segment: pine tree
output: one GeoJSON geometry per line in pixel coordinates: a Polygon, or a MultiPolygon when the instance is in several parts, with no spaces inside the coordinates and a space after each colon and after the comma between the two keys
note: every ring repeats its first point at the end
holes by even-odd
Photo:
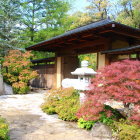
{"type": "Polygon", "coordinates": [[[43,0],[21,0],[20,5],[21,13],[22,17],[21,21],[22,19],[22,24],[24,32],[22,33],[24,33],[23,36],[25,39],[25,40],[29,40],[34,43],[34,40],[35,34],[38,30],[39,29],[41,24],[42,24],[41,22],[43,10],[43,0]]]}
{"type": "Polygon", "coordinates": [[[19,8],[19,4],[18,0],[7,0],[3,1],[0,1],[0,58],[2,58],[8,50],[16,48],[18,46],[19,40],[18,36],[19,32],[19,24],[20,26],[19,20],[20,16],[18,6],[19,8]]]}

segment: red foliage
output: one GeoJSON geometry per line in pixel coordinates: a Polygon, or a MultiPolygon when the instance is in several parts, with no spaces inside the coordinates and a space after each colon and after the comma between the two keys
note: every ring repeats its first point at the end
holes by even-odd
{"type": "Polygon", "coordinates": [[[89,120],[93,120],[93,121],[97,120],[101,117],[100,112],[102,112],[104,109],[104,105],[99,102],[98,101],[98,96],[90,95],[86,100],[84,104],[81,107],[78,112],[77,115],[78,118],[83,118],[83,119],[88,121],[89,120]]]}
{"type": "MultiPolygon", "coordinates": [[[[92,79],[92,83],[90,86],[90,91],[86,92],[87,96],[88,96],[92,95],[95,99],[94,98],[95,103],[92,103],[94,107],[95,108],[96,108],[96,112],[99,112],[100,109],[96,106],[96,103],[104,104],[107,100],[113,100],[111,99],[124,103],[124,106],[128,106],[133,103],[135,109],[135,106],[140,106],[140,61],[124,60],[122,61],[113,63],[98,71],[98,73],[95,78],[92,79]]],[[[138,109],[134,111],[133,109],[133,115],[130,117],[133,118],[138,119],[139,114],[138,109]]],[[[85,105],[85,109],[86,111],[86,107],[85,105]]],[[[93,112],[92,112],[93,114],[95,113],[93,112]]]]}
{"type": "Polygon", "coordinates": [[[86,100],[85,102],[78,111],[77,116],[78,118],[82,118],[87,121],[94,121],[99,120],[102,114],[101,113],[101,112],[105,112],[103,113],[108,117],[112,116],[113,115],[111,111],[110,110],[106,110],[104,104],[103,105],[100,101],[99,103],[99,96],[94,95],[90,95],[86,100]]]}

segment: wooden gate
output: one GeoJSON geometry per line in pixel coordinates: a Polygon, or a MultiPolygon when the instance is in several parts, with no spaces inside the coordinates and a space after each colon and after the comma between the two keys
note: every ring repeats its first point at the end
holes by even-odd
{"type": "Polygon", "coordinates": [[[33,66],[33,68],[35,71],[36,69],[39,75],[38,77],[32,80],[31,80],[30,84],[32,87],[39,88],[45,88],[49,89],[54,87],[55,70],[55,65],[53,64],[47,64],[43,65],[39,65],[33,66]]]}

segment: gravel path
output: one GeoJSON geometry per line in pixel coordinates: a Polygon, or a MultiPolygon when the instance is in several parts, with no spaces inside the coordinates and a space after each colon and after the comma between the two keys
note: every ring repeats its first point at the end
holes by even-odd
{"type": "Polygon", "coordinates": [[[37,93],[25,95],[6,95],[0,96],[0,115],[5,118],[6,118],[10,126],[10,136],[11,140],[91,140],[91,138],[89,132],[82,129],[77,128],[77,127],[76,123],[65,122],[59,119],[58,119],[56,115],[48,115],[42,112],[40,108],[40,106],[43,102],[44,95],[43,93],[47,91],[40,91],[40,93],[37,93]]]}

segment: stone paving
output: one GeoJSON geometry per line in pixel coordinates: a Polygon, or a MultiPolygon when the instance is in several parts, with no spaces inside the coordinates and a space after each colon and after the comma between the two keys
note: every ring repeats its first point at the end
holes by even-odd
{"type": "Polygon", "coordinates": [[[39,106],[43,103],[44,95],[43,93],[47,91],[41,91],[38,93],[23,95],[6,95],[0,96],[0,115],[5,118],[6,118],[9,124],[10,128],[10,136],[11,140],[94,140],[94,138],[91,138],[90,132],[82,129],[77,128],[77,127],[76,123],[68,122],[63,121],[57,118],[57,115],[48,115],[42,112],[39,106]]]}

